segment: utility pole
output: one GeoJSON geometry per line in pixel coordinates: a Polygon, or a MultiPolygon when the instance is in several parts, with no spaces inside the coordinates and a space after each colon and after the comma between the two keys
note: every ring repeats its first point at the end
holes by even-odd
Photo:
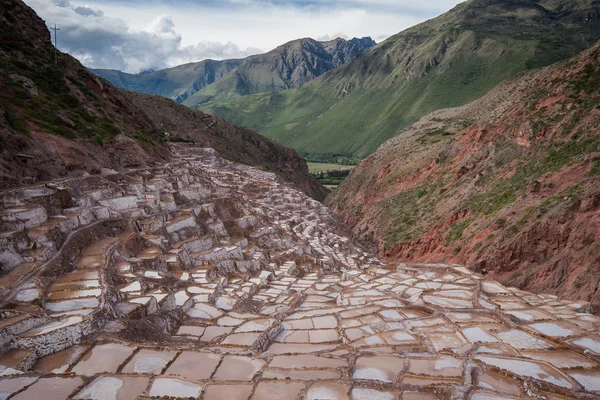
{"type": "Polygon", "coordinates": [[[57,31],[58,31],[61,29],[56,27],[56,25],[55,23],[53,28],[50,28],[50,30],[54,30],[55,54],[55,64],[57,64],[57,31]]]}

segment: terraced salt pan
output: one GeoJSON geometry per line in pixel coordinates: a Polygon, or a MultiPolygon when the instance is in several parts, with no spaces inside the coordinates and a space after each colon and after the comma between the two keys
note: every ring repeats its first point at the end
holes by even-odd
{"type": "Polygon", "coordinates": [[[88,346],[74,345],[64,350],[39,358],[33,366],[33,371],[45,371],[60,374],[64,373],[80,356],[88,350],[88,346]]]}
{"type": "Polygon", "coordinates": [[[196,383],[186,381],[174,378],[156,378],[152,384],[149,394],[150,396],[183,398],[197,398],[201,394],[202,386],[196,383]]]}
{"type": "Polygon", "coordinates": [[[559,321],[555,322],[541,322],[535,323],[528,325],[528,327],[540,333],[550,337],[559,338],[567,337],[572,336],[583,333],[578,327],[573,325],[566,321],[559,321]]]}
{"type": "Polygon", "coordinates": [[[247,357],[228,355],[223,358],[223,360],[212,378],[221,381],[250,381],[254,376],[257,373],[261,370],[266,363],[264,361],[247,357]]]}
{"type": "Polygon", "coordinates": [[[73,397],[73,399],[82,400],[92,399],[95,400],[109,400],[134,399],[143,393],[148,385],[149,377],[135,377],[105,376],[101,376],[92,381],[73,397]]]}
{"type": "Polygon", "coordinates": [[[544,340],[535,337],[525,332],[516,329],[512,329],[504,332],[499,332],[495,335],[500,338],[503,342],[517,349],[521,349],[525,350],[532,349],[549,349],[554,348],[552,344],[544,340]]]}
{"type": "MultiPolygon", "coordinates": [[[[600,327],[600,318],[579,312],[588,304],[507,288],[461,267],[440,264],[424,265],[390,264],[385,267],[338,231],[329,211],[290,188],[281,185],[272,175],[245,167],[237,167],[204,154],[197,157],[187,156],[159,171],[153,168],[112,177],[108,188],[92,190],[93,198],[76,199],[92,206],[94,218],[130,218],[136,229],[99,240],[81,251],[84,256],[74,262],[82,269],[65,274],[52,284],[43,309],[51,314],[99,319],[94,334],[84,339],[84,345],[37,360],[32,378],[53,377],[44,370],[86,377],[74,398],[107,397],[195,396],[200,389],[202,399],[297,397],[353,398],[414,400],[442,398],[521,398],[547,381],[539,395],[558,400],[559,387],[578,397],[594,394],[598,366],[592,354],[600,327]],[[134,192],[141,208],[107,213],[95,200],[126,197],[134,192]],[[153,336],[171,335],[171,340],[154,343],[153,336]],[[183,208],[174,200],[178,196],[189,201],[183,208]],[[105,309],[99,309],[101,281],[105,309]],[[282,334],[274,339],[281,319],[282,334]],[[553,379],[566,386],[552,386],[553,379]],[[234,313],[235,306],[248,311],[234,313]],[[248,227],[238,231],[240,221],[248,227]]],[[[0,392],[7,378],[31,353],[20,348],[1,357],[10,367],[0,374],[0,392]]],[[[13,329],[40,311],[35,301],[30,304],[11,304],[12,312],[26,313],[27,318],[7,323],[1,330],[13,329]]],[[[30,236],[33,241],[49,230],[44,226],[30,236]]],[[[39,283],[27,282],[20,288],[37,290],[39,283]]]]}
{"type": "Polygon", "coordinates": [[[25,400],[37,399],[54,400],[64,400],[77,388],[83,383],[83,379],[80,377],[43,377],[24,391],[19,393],[10,399],[25,400]]]}
{"type": "Polygon", "coordinates": [[[480,342],[487,343],[491,343],[498,342],[498,339],[480,327],[468,327],[463,329],[462,330],[462,334],[470,341],[474,343],[480,342]]]}
{"type": "Polygon", "coordinates": [[[600,372],[597,370],[583,370],[577,371],[569,372],[569,375],[580,383],[585,389],[589,391],[600,392],[600,372]]]}
{"type": "Polygon", "coordinates": [[[550,383],[565,388],[572,388],[573,386],[566,377],[557,370],[546,364],[538,362],[532,362],[520,360],[512,358],[504,358],[488,356],[476,356],[476,359],[493,366],[513,373],[517,375],[529,377],[550,383]]]}
{"type": "Polygon", "coordinates": [[[374,380],[384,382],[395,382],[397,377],[404,367],[404,361],[401,357],[383,356],[376,356],[372,357],[365,356],[357,358],[356,367],[353,376],[354,379],[359,379],[374,380]]]}
{"type": "Polygon", "coordinates": [[[132,354],[135,348],[115,343],[108,343],[110,344],[97,345],[87,352],[81,360],[73,367],[71,371],[79,375],[92,376],[98,373],[108,372],[109,373],[113,373],[117,372],[117,368],[132,354]]]}
{"type": "Polygon", "coordinates": [[[219,317],[224,314],[216,308],[209,305],[201,303],[197,303],[191,308],[186,312],[189,317],[206,320],[214,319],[219,317]]]}
{"type": "Polygon", "coordinates": [[[525,357],[547,362],[559,368],[591,368],[600,366],[597,363],[589,359],[578,353],[571,351],[521,351],[520,353],[525,357]]]}
{"type": "Polygon", "coordinates": [[[122,371],[124,373],[149,374],[160,374],[165,368],[170,361],[174,358],[177,353],[173,351],[167,351],[143,349],[134,355],[134,356],[125,366],[122,371]]]}
{"type": "Polygon", "coordinates": [[[592,336],[587,337],[583,337],[571,340],[568,342],[591,351],[597,354],[600,354],[600,337],[592,336]]]}

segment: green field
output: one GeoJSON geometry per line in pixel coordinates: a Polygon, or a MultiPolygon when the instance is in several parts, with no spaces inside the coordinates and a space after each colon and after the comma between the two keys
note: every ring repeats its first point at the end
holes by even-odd
{"type": "Polygon", "coordinates": [[[344,171],[353,169],[356,166],[350,165],[345,165],[326,163],[320,163],[308,162],[307,165],[308,165],[309,173],[315,173],[331,171],[344,171]]]}

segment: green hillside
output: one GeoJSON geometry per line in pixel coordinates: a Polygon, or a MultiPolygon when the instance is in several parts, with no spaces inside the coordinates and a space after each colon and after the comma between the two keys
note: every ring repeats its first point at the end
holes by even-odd
{"type": "Polygon", "coordinates": [[[247,126],[300,151],[317,154],[330,153],[363,157],[373,152],[383,142],[424,115],[437,109],[462,105],[480,97],[503,80],[526,70],[541,67],[572,56],[595,43],[600,37],[600,3],[594,0],[471,0],[459,5],[445,14],[399,33],[353,60],[301,87],[273,94],[256,94],[201,104],[196,108],[220,115],[232,122],[247,126]]]}

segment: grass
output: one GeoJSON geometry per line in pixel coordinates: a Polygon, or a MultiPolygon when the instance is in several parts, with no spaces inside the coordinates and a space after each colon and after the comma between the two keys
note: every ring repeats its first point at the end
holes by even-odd
{"type": "Polygon", "coordinates": [[[465,219],[467,220],[457,221],[451,226],[449,231],[445,239],[446,243],[450,243],[462,238],[465,230],[471,223],[473,219],[465,219]]]}
{"type": "Polygon", "coordinates": [[[5,107],[5,117],[7,122],[9,126],[18,132],[25,134],[29,134],[29,128],[25,120],[19,117],[14,114],[10,107],[5,107]]]}
{"type": "Polygon", "coordinates": [[[309,173],[315,173],[333,171],[348,171],[353,169],[355,167],[352,165],[344,165],[327,163],[323,163],[307,162],[309,173]]]}
{"type": "MultiPolygon", "coordinates": [[[[121,131],[120,126],[124,116],[91,89],[86,82],[92,77],[83,69],[68,67],[63,57],[55,65],[53,49],[49,47],[33,48],[28,43],[17,40],[7,45],[3,42],[0,46],[10,56],[0,60],[0,68],[8,75],[14,73],[30,78],[38,89],[39,95],[33,96],[26,92],[21,85],[6,79],[4,89],[0,95],[0,104],[5,110],[5,117],[9,126],[15,131],[25,134],[29,133],[29,127],[38,127],[45,132],[70,139],[84,139],[101,146],[111,142],[121,131]],[[100,112],[87,111],[93,108],[100,112]],[[21,61],[25,55],[27,61],[21,61]],[[20,54],[14,56],[13,52],[20,54]]],[[[138,127],[125,121],[123,133],[149,143],[157,143],[162,138],[152,133],[138,132],[138,127]]]]}
{"type": "Polygon", "coordinates": [[[600,175],[600,157],[595,157],[593,161],[593,165],[589,172],[589,175],[592,176],[596,176],[600,175]]]}

